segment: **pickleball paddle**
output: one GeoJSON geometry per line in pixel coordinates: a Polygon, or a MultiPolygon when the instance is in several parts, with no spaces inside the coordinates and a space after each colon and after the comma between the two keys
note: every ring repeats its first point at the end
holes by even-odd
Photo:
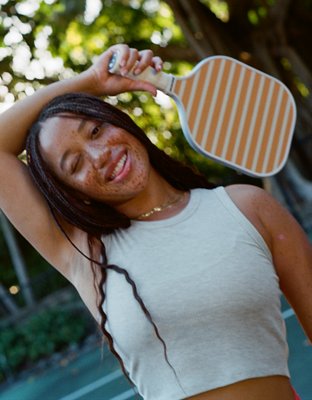
{"type": "MultiPolygon", "coordinates": [[[[257,177],[264,177],[276,174],[284,165],[288,157],[296,119],[296,108],[294,100],[288,88],[280,81],[260,71],[241,62],[226,56],[213,56],[202,60],[187,76],[180,77],[162,72],[157,72],[151,66],[137,76],[130,72],[127,77],[151,82],[160,90],[174,99],[178,109],[179,118],[184,135],[191,146],[197,151],[214,160],[243,173],[257,177]]],[[[109,63],[109,72],[119,74],[119,53],[115,53],[109,63]]]]}

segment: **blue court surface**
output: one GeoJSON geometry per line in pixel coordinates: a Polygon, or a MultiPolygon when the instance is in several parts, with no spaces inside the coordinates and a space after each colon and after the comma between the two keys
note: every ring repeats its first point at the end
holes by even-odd
{"type": "MultiPolygon", "coordinates": [[[[60,360],[58,365],[40,374],[33,374],[25,379],[5,387],[0,388],[0,400],[113,400],[140,399],[122,374],[114,357],[106,350],[101,355],[101,348],[93,348],[81,352],[76,356],[69,356],[60,360]]],[[[289,363],[293,385],[303,400],[312,400],[312,348],[292,311],[287,304],[283,301],[283,314],[286,322],[290,354],[289,363]]]]}

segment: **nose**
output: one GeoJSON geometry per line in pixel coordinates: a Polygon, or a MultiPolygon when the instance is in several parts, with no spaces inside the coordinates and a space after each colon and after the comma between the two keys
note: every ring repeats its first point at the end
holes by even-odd
{"type": "Polygon", "coordinates": [[[90,147],[88,153],[89,159],[95,169],[100,169],[104,167],[108,160],[110,156],[111,152],[109,148],[105,147],[106,148],[100,147],[90,147]]]}

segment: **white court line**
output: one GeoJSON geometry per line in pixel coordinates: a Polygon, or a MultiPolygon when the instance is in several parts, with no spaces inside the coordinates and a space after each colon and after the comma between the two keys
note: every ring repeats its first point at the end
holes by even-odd
{"type": "Polygon", "coordinates": [[[110,399],[111,400],[124,400],[128,399],[133,396],[134,396],[135,392],[131,389],[124,392],[121,394],[110,399]]]}
{"type": "MultiPolygon", "coordinates": [[[[72,393],[61,398],[58,400],[75,400],[85,395],[114,380],[118,378],[123,375],[121,371],[117,369],[117,371],[111,373],[100,379],[96,380],[96,381],[81,388],[73,392],[72,393]]],[[[125,397],[125,399],[127,398],[129,397],[125,397]]]]}
{"type": "MultiPolygon", "coordinates": [[[[121,371],[118,370],[114,372],[76,391],[70,394],[59,399],[60,400],[75,400],[85,395],[114,380],[118,378],[123,375],[121,371]]],[[[109,400],[126,400],[134,395],[133,389],[129,389],[121,394],[114,397],[109,400]]],[[[292,308],[283,311],[282,314],[284,320],[289,318],[295,314],[292,308]]]]}
{"type": "Polygon", "coordinates": [[[282,314],[284,320],[291,317],[291,316],[295,315],[294,311],[291,307],[290,309],[285,310],[282,314]]]}

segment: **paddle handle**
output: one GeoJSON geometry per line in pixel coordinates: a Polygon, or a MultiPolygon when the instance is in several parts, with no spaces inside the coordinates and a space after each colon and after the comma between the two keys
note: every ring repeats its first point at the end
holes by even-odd
{"type": "MultiPolygon", "coordinates": [[[[133,71],[135,69],[135,65],[133,68],[126,76],[131,79],[136,80],[141,80],[149,82],[156,86],[156,88],[162,91],[167,94],[170,94],[175,79],[172,74],[168,74],[162,71],[157,71],[152,67],[147,67],[144,71],[139,74],[134,74],[133,71]]],[[[113,54],[110,60],[108,68],[109,72],[113,74],[120,74],[120,54],[117,52],[113,54]]]]}

